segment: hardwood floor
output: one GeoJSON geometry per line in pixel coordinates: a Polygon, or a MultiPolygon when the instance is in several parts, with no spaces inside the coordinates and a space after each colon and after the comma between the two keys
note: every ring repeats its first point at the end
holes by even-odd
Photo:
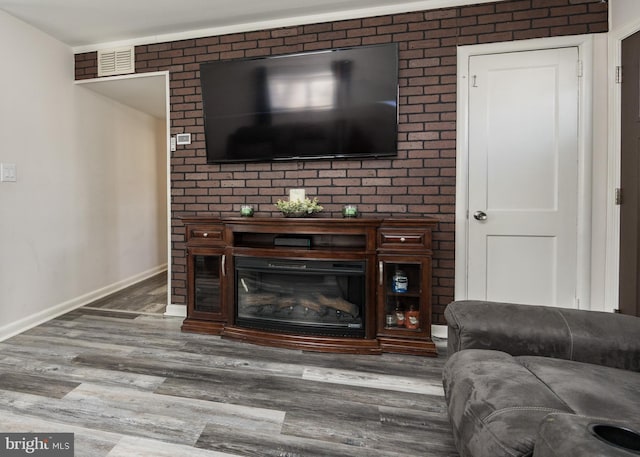
{"type": "Polygon", "coordinates": [[[0,432],[74,432],[76,457],[252,456],[373,457],[456,457],[443,398],[441,372],[445,357],[431,358],[386,354],[381,356],[324,354],[264,347],[179,331],[182,319],[163,317],[158,305],[167,294],[159,276],[105,299],[74,311],[0,343],[0,432]]]}
{"type": "Polygon", "coordinates": [[[165,272],[154,276],[133,286],[96,301],[85,307],[85,309],[95,309],[110,310],[124,312],[132,312],[140,314],[163,314],[166,308],[167,299],[167,274],[165,272]]]}

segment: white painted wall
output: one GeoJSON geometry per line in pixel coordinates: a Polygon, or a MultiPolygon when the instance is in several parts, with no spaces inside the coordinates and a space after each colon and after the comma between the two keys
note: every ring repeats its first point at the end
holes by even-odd
{"type": "Polygon", "coordinates": [[[637,22],[640,18],[640,1],[636,0],[609,0],[609,10],[610,30],[611,32],[624,27],[631,23],[637,22]]]}
{"type": "Polygon", "coordinates": [[[607,276],[606,268],[607,224],[606,216],[607,212],[608,153],[608,46],[606,34],[595,34],[593,45],[593,87],[592,102],[593,120],[592,129],[593,155],[592,164],[591,217],[592,221],[591,236],[590,304],[585,304],[589,309],[599,311],[612,311],[613,307],[606,303],[605,293],[607,276]]]}
{"type": "Polygon", "coordinates": [[[74,62],[72,50],[65,45],[0,11],[0,61],[4,62],[0,76],[0,162],[17,163],[18,179],[17,183],[0,183],[0,340],[151,273],[162,269],[167,260],[166,207],[166,146],[161,141],[164,124],[147,115],[121,105],[74,84],[74,62]]]}

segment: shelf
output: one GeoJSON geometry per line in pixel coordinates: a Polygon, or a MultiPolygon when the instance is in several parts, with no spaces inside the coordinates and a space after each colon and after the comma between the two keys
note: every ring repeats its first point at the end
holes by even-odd
{"type": "Polygon", "coordinates": [[[410,292],[402,293],[392,292],[388,292],[386,293],[387,297],[396,297],[400,298],[403,297],[414,298],[418,298],[422,295],[421,294],[418,290],[418,292],[410,292]]]}

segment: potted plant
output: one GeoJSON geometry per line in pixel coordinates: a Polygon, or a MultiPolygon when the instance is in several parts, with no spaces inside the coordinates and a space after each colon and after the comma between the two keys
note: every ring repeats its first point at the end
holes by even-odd
{"type": "Polygon", "coordinates": [[[308,198],[301,200],[287,201],[289,200],[278,200],[275,205],[283,214],[286,217],[305,217],[323,210],[323,206],[319,205],[317,197],[312,200],[308,198]]]}

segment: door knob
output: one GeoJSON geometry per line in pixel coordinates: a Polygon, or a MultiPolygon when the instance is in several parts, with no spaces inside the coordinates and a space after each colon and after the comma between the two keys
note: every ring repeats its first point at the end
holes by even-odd
{"type": "Polygon", "coordinates": [[[473,215],[474,218],[479,221],[484,221],[487,219],[487,215],[485,212],[481,211],[476,211],[473,215]]]}

